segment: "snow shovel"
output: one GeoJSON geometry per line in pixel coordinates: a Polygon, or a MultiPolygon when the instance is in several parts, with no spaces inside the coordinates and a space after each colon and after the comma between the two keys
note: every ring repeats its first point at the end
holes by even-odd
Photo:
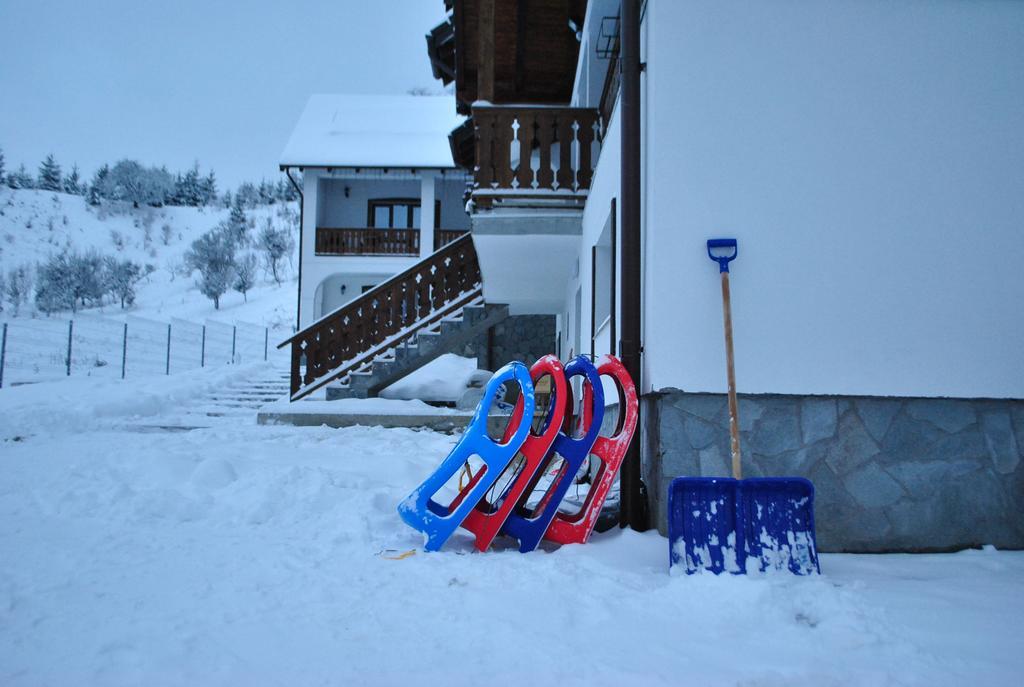
{"type": "Polygon", "coordinates": [[[726,572],[741,574],[749,571],[788,570],[796,574],[809,574],[820,572],[817,555],[813,513],[813,485],[803,478],[772,478],[742,479],[737,397],[735,383],[729,278],[729,263],[737,257],[738,245],[736,239],[712,239],[707,241],[708,256],[720,265],[727,371],[732,478],[677,478],[671,483],[668,496],[668,518],[670,549],[670,567],[681,566],[690,574],[706,570],[716,574],[726,572]]]}

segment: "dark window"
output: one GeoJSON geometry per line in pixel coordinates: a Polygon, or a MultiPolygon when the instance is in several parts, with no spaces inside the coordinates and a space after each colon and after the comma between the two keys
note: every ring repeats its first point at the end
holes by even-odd
{"type": "MultiPolygon", "coordinates": [[[[373,199],[368,202],[368,226],[375,228],[420,228],[420,203],[418,199],[404,199],[373,199]]],[[[440,203],[438,199],[435,203],[434,224],[435,228],[440,228],[440,203]]]]}

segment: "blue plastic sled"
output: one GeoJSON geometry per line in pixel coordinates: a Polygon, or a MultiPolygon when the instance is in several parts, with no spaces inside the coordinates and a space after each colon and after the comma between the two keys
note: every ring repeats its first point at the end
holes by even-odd
{"type": "Polygon", "coordinates": [[[814,490],[812,483],[802,478],[754,478],[737,481],[729,478],[676,478],[670,485],[668,497],[668,530],[670,546],[670,567],[683,566],[688,575],[705,570],[718,574],[726,572],[740,575],[749,571],[786,570],[798,575],[821,573],[817,553],[813,508],[814,490]]]}
{"type": "MultiPolygon", "coordinates": [[[[593,414],[590,424],[582,438],[574,438],[563,429],[559,431],[544,466],[537,473],[537,480],[550,465],[550,460],[557,453],[565,462],[558,478],[550,487],[540,503],[543,507],[539,513],[528,515],[523,512],[522,508],[532,492],[532,485],[523,494],[521,504],[510,514],[501,531],[517,539],[520,544],[519,552],[526,553],[536,549],[556,514],[559,506],[580,468],[588,456],[600,432],[605,408],[603,388],[597,369],[585,356],[578,356],[565,366],[566,382],[575,376],[584,376],[592,394],[593,414]]],[[[572,388],[567,384],[568,403],[572,403],[572,388]]]]}
{"type": "Polygon", "coordinates": [[[426,535],[425,551],[438,551],[464,519],[491,487],[514,457],[529,432],[535,404],[534,389],[528,368],[520,362],[512,362],[499,369],[488,382],[481,400],[462,438],[437,469],[398,506],[399,515],[405,523],[426,535]],[[522,391],[524,406],[522,420],[509,440],[502,445],[496,442],[487,435],[487,422],[489,410],[502,384],[511,381],[517,383],[522,391]],[[450,480],[474,454],[486,464],[485,473],[455,508],[450,513],[447,507],[430,498],[450,480]]]}

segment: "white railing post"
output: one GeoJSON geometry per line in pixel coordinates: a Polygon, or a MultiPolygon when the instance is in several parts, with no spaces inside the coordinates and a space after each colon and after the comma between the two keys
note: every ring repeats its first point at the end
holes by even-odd
{"type": "Polygon", "coordinates": [[[205,323],[202,327],[201,353],[201,368],[205,366],[205,354],[206,332],[206,327],[205,323]]]}
{"type": "Polygon", "coordinates": [[[169,375],[170,365],[171,341],[171,324],[167,324],[167,335],[166,358],[165,375],[169,375]]]}
{"type": "Polygon", "coordinates": [[[237,329],[237,325],[233,325],[232,342],[232,349],[231,364],[235,364],[236,360],[236,347],[237,329]]]}
{"type": "Polygon", "coordinates": [[[269,329],[265,327],[265,331],[264,354],[264,361],[268,361],[268,353],[269,333],[269,329]]]}

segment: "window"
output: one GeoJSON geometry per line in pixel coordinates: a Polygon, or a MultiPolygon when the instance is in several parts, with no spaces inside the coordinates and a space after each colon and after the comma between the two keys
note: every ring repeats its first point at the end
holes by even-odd
{"type": "MultiPolygon", "coordinates": [[[[420,228],[420,199],[409,198],[399,199],[373,199],[368,202],[368,226],[375,228],[420,228]]],[[[434,228],[440,227],[440,200],[435,201],[434,228]]]]}

